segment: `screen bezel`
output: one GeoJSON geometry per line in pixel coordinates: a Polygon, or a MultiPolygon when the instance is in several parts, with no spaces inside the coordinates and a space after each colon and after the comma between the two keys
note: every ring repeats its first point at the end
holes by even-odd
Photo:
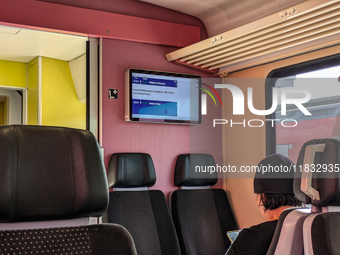
{"type": "Polygon", "coordinates": [[[202,123],[201,104],[201,95],[202,77],[197,75],[177,73],[158,71],[139,69],[130,69],[126,71],[128,80],[126,84],[128,87],[126,91],[128,92],[128,99],[127,97],[128,102],[127,107],[128,105],[128,117],[127,121],[138,122],[150,123],[173,124],[182,124],[193,125],[202,123]],[[157,75],[176,77],[187,78],[193,78],[199,80],[198,87],[198,120],[182,120],[166,119],[162,119],[162,121],[158,121],[157,119],[147,120],[140,118],[133,118],[132,115],[132,73],[139,73],[157,75]]]}

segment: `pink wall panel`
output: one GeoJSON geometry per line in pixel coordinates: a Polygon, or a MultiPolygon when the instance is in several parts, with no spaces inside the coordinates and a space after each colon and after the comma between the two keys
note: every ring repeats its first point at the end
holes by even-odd
{"type": "Polygon", "coordinates": [[[101,10],[101,4],[102,0],[80,0],[82,1],[76,0],[38,0],[38,1],[55,3],[67,5],[72,6],[85,8],[97,10],[101,10]]]}
{"type": "Polygon", "coordinates": [[[164,54],[174,49],[168,47],[130,42],[125,42],[117,40],[103,39],[103,146],[105,150],[105,162],[107,166],[112,153],[121,152],[140,152],[149,153],[153,158],[156,170],[157,180],[153,189],[161,189],[166,195],[171,191],[175,189],[173,181],[173,176],[176,157],[182,153],[198,152],[213,153],[217,161],[221,163],[221,129],[212,130],[212,118],[221,118],[221,112],[219,107],[213,108],[208,105],[214,114],[205,117],[204,121],[205,125],[194,126],[182,125],[150,124],[125,122],[124,117],[124,90],[125,86],[124,79],[124,72],[130,68],[136,68],[165,71],[186,73],[203,75],[197,71],[174,65],[165,60],[164,54]],[[117,100],[108,98],[108,88],[118,89],[119,93],[117,100]],[[191,148],[190,137],[193,128],[196,134],[194,138],[200,139],[200,143],[196,144],[195,148],[191,148]]]}
{"type": "Polygon", "coordinates": [[[120,14],[128,15],[138,17],[158,20],[171,22],[183,24],[200,27],[201,29],[201,40],[207,38],[207,33],[203,23],[197,18],[189,15],[165,8],[137,0],[81,0],[83,1],[75,0],[40,0],[46,2],[50,2],[85,8],[93,9],[98,10],[120,14]]]}
{"type": "Polygon", "coordinates": [[[0,14],[0,24],[12,24],[25,27],[48,30],[87,35],[97,37],[110,38],[170,46],[183,47],[199,41],[201,36],[199,27],[137,17],[100,11],[38,1],[30,0],[12,0],[1,3],[0,14]]]}
{"type": "Polygon", "coordinates": [[[111,12],[123,14],[152,19],[165,21],[183,24],[200,27],[201,31],[201,40],[208,38],[206,30],[204,24],[198,18],[182,13],[172,10],[137,0],[102,0],[101,10],[111,12]]]}

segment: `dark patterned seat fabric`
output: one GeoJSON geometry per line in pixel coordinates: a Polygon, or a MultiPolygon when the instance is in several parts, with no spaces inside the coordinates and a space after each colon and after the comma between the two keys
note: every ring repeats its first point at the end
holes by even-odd
{"type": "Polygon", "coordinates": [[[109,187],[120,188],[120,190],[110,192],[110,199],[107,217],[107,222],[120,224],[127,228],[133,237],[138,255],[180,255],[180,249],[174,226],[167,206],[164,194],[158,190],[142,190],[124,191],[123,188],[149,187],[154,185],[156,178],[153,162],[149,154],[139,153],[117,153],[112,155],[109,165],[108,174],[109,187]]]}
{"type": "MultiPolygon", "coordinates": [[[[171,198],[171,203],[173,219],[177,232],[181,248],[182,255],[200,254],[203,255],[214,255],[225,254],[229,247],[230,242],[227,236],[227,231],[237,230],[238,228],[229,204],[225,191],[221,189],[186,189],[173,191],[171,198]]],[[[206,154],[182,154],[178,156],[175,171],[175,186],[211,186],[217,183],[217,174],[197,175],[192,178],[195,166],[207,167],[216,165],[213,156],[206,154]]]]}
{"type": "Polygon", "coordinates": [[[134,245],[132,239],[124,228],[118,225],[99,224],[101,225],[92,225],[75,227],[53,228],[38,229],[18,230],[0,231],[0,254],[3,255],[12,254],[10,255],[39,254],[72,255],[81,254],[104,255],[115,255],[136,254],[132,248],[134,245]]]}
{"type": "MultiPolygon", "coordinates": [[[[313,214],[306,218],[303,226],[304,248],[304,254],[321,255],[331,255],[340,254],[340,245],[339,241],[340,235],[340,173],[339,169],[340,163],[340,139],[326,138],[324,139],[316,139],[306,142],[302,147],[299,155],[297,167],[306,167],[306,163],[324,167],[323,171],[310,171],[306,179],[310,179],[311,187],[307,187],[308,192],[300,194],[299,198],[303,201],[308,193],[311,197],[312,191],[315,198],[311,200],[313,214]]],[[[296,183],[297,190],[299,181],[303,178],[302,173],[297,172],[299,178],[295,178],[296,183]]]]}
{"type": "Polygon", "coordinates": [[[98,143],[92,133],[88,131],[57,127],[29,126],[1,126],[0,131],[0,226],[4,224],[4,229],[11,229],[12,224],[16,230],[8,230],[0,231],[0,255],[43,254],[72,255],[70,254],[132,255],[136,254],[134,244],[130,234],[121,226],[113,224],[102,224],[79,226],[72,226],[69,220],[84,217],[100,217],[106,210],[108,203],[108,189],[105,171],[98,143]],[[52,225],[67,220],[68,227],[50,228],[48,222],[53,221],[52,225]],[[45,226],[41,227],[40,221],[44,221],[45,226]],[[25,230],[28,222],[31,227],[25,230]]]}

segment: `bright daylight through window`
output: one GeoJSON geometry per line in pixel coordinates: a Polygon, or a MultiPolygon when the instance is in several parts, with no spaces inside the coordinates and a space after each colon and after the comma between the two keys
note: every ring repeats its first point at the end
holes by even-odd
{"type": "Polygon", "coordinates": [[[277,120],[276,129],[276,152],[284,155],[296,162],[300,150],[303,144],[309,140],[321,138],[340,138],[340,84],[339,80],[340,70],[340,66],[337,66],[290,76],[277,79],[274,86],[280,91],[284,87],[291,87],[311,92],[311,97],[308,102],[303,104],[305,108],[309,111],[311,115],[305,115],[294,104],[287,106],[286,116],[282,115],[280,102],[275,114],[275,119],[281,120],[286,119],[295,120],[296,126],[293,128],[285,128],[277,120]]]}

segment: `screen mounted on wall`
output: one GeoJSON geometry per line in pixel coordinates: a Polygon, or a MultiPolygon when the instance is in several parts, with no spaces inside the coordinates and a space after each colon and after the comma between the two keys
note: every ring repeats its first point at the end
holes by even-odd
{"type": "Polygon", "coordinates": [[[201,88],[201,77],[193,75],[134,69],[130,69],[126,71],[126,77],[125,120],[128,121],[166,123],[189,124],[201,124],[201,88]]]}

